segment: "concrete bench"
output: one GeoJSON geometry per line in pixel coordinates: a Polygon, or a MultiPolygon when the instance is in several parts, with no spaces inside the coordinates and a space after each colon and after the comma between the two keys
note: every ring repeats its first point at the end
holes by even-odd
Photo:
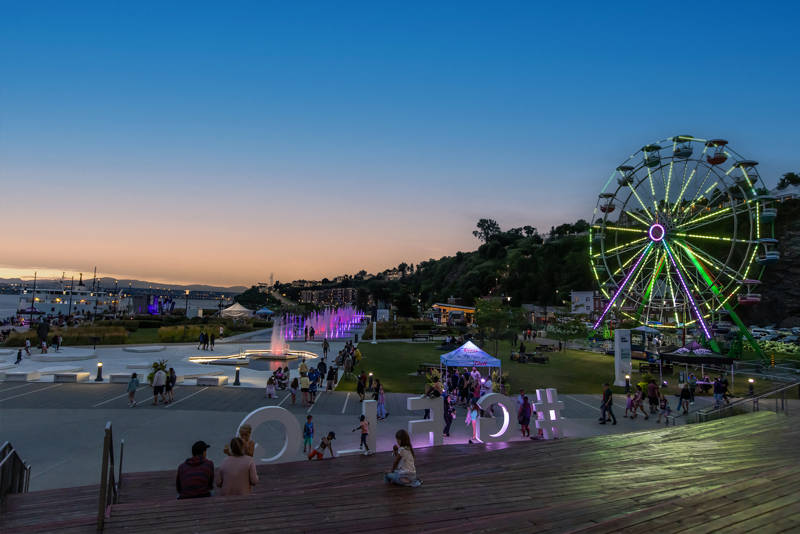
{"type": "MultiPolygon", "coordinates": [[[[113,373],[109,375],[109,382],[111,383],[126,384],[130,381],[131,373],[113,373]]],[[[141,378],[139,382],[142,382],[141,378]]]]}
{"type": "Polygon", "coordinates": [[[39,380],[41,378],[41,374],[37,371],[32,371],[26,372],[17,371],[13,372],[5,372],[5,381],[18,381],[22,382],[39,380]]]}
{"type": "Polygon", "coordinates": [[[228,384],[228,376],[198,376],[197,379],[197,386],[222,386],[228,384]]]}
{"type": "Polygon", "coordinates": [[[89,379],[91,373],[83,371],[84,372],[61,372],[53,374],[55,383],[74,383],[86,381],[89,379]]]}

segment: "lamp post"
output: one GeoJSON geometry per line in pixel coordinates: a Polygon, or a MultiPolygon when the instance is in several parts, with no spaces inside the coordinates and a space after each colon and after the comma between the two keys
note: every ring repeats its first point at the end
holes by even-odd
{"type": "Polygon", "coordinates": [[[190,290],[186,289],[185,292],[185,316],[188,320],[188,303],[190,290]]]}
{"type": "Polygon", "coordinates": [[[103,380],[102,371],[103,367],[103,363],[98,361],[97,366],[97,373],[96,377],[94,381],[97,382],[102,382],[103,380]]]}
{"type": "Polygon", "coordinates": [[[630,375],[626,374],[625,377],[625,394],[630,393],[631,389],[630,379],[630,375]]]}
{"type": "Polygon", "coordinates": [[[235,369],[235,377],[233,385],[236,386],[240,386],[240,367],[237,366],[235,369]]]}
{"type": "Polygon", "coordinates": [[[748,395],[752,397],[754,396],[754,379],[749,377],[748,382],[748,395]]]}

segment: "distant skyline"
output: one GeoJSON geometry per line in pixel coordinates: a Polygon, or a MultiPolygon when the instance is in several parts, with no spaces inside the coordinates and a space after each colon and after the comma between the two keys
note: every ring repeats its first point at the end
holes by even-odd
{"type": "Polygon", "coordinates": [[[530,2],[407,2],[399,4],[304,2],[155,3],[57,2],[29,4],[0,2],[0,216],[3,232],[0,272],[31,276],[34,270],[100,272],[107,276],[217,285],[249,285],[260,281],[331,277],[364,269],[372,272],[477,248],[472,232],[479,217],[495,218],[503,228],[531,224],[544,233],[553,225],[590,218],[600,189],[615,167],[644,144],[677,134],[727,138],[738,153],[761,162],[760,173],[771,188],[785,171],[799,171],[800,53],[796,33],[800,20],[796,4],[739,2],[656,5],[633,3],[544,5],[530,2]]]}

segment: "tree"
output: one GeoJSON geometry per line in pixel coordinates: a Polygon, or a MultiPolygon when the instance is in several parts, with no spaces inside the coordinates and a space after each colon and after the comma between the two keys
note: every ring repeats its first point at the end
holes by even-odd
{"type": "Polygon", "coordinates": [[[519,332],[526,324],[525,314],[521,308],[513,308],[507,305],[503,300],[495,298],[486,298],[476,300],[475,321],[480,329],[487,334],[489,338],[495,341],[495,356],[498,352],[498,341],[507,337],[510,332],[519,332]]]}
{"type": "Polygon", "coordinates": [[[501,229],[498,223],[492,219],[483,219],[483,218],[478,221],[477,226],[478,230],[473,231],[473,235],[483,242],[488,242],[493,237],[501,233],[501,229]]]}
{"type": "Polygon", "coordinates": [[[793,172],[786,172],[781,178],[778,184],[777,188],[781,190],[788,188],[790,186],[800,185],[800,174],[793,172]]]}
{"type": "Polygon", "coordinates": [[[575,317],[559,317],[552,329],[552,335],[558,340],[563,342],[565,347],[567,341],[571,339],[580,339],[588,337],[588,330],[586,326],[582,321],[575,317]]]}
{"type": "Polygon", "coordinates": [[[523,232],[526,237],[532,237],[532,236],[537,234],[537,230],[536,228],[529,225],[526,225],[522,227],[523,232]]]}
{"type": "Polygon", "coordinates": [[[404,262],[403,262],[399,264],[397,268],[400,272],[402,277],[404,278],[408,269],[408,264],[404,262]]]}

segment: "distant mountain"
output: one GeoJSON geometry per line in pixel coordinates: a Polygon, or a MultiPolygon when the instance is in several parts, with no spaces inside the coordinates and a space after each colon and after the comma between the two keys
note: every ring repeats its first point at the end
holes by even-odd
{"type": "MultiPolygon", "coordinates": [[[[248,289],[246,286],[218,286],[199,284],[181,285],[130,279],[117,279],[110,277],[98,277],[99,285],[106,288],[114,286],[116,282],[120,288],[132,287],[137,288],[148,288],[148,287],[165,289],[199,291],[210,291],[234,293],[241,293],[248,289]]],[[[37,279],[37,285],[41,287],[58,287],[60,283],[61,279],[43,278],[37,279]]],[[[19,278],[0,278],[0,284],[19,284],[32,285],[32,280],[23,280],[19,278]]],[[[91,286],[91,276],[84,276],[84,285],[91,286]]]]}

